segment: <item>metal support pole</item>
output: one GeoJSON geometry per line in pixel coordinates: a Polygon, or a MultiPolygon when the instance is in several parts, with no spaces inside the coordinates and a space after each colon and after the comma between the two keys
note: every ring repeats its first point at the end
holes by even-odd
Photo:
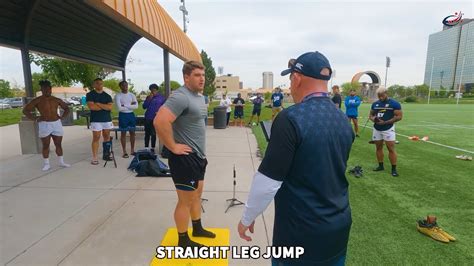
{"type": "Polygon", "coordinates": [[[125,70],[122,70],[122,80],[125,81],[126,81],[126,74],[125,70]]]}
{"type": "Polygon", "coordinates": [[[25,87],[26,95],[28,97],[34,97],[33,89],[32,86],[32,82],[31,67],[29,59],[29,50],[26,48],[22,48],[21,51],[22,59],[23,71],[25,87]]]}
{"type": "Polygon", "coordinates": [[[460,80],[459,82],[458,89],[457,102],[455,103],[459,104],[460,93],[462,81],[464,68],[465,62],[465,56],[463,56],[463,62],[461,70],[460,80]]]}
{"type": "Polygon", "coordinates": [[[163,51],[164,70],[164,81],[165,93],[165,97],[168,98],[170,94],[170,75],[169,56],[169,51],[165,49],[163,51]]]}
{"type": "Polygon", "coordinates": [[[430,102],[431,89],[432,83],[433,70],[434,64],[434,59],[435,59],[433,56],[432,61],[432,65],[431,69],[430,82],[429,88],[428,101],[428,105],[430,102]]]}
{"type": "Polygon", "coordinates": [[[387,87],[386,88],[387,83],[387,79],[388,67],[386,67],[385,79],[384,86],[386,89],[387,87]]]}

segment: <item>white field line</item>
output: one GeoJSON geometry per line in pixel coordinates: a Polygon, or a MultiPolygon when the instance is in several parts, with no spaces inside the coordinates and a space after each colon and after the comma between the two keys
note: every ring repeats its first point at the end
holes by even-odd
{"type": "MultiPolygon", "coordinates": [[[[463,149],[451,146],[442,144],[440,143],[429,141],[424,141],[420,140],[420,141],[436,145],[447,148],[464,152],[472,154],[474,154],[474,151],[465,150],[463,149]]],[[[396,133],[396,135],[399,135],[407,138],[411,136],[403,135],[405,134],[396,133]]],[[[374,127],[364,126],[367,128],[372,128],[374,127]]]]}
{"type": "Polygon", "coordinates": [[[438,125],[445,127],[452,127],[466,129],[474,130],[474,127],[463,126],[457,125],[447,124],[432,122],[424,121],[420,121],[423,123],[438,125]]]}

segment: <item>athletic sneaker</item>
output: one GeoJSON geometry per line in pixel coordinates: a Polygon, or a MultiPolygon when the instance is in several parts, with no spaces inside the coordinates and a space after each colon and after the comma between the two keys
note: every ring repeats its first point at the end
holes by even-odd
{"type": "Polygon", "coordinates": [[[391,173],[392,176],[394,177],[398,177],[399,175],[396,170],[392,170],[391,173]]]}
{"type": "Polygon", "coordinates": [[[418,231],[433,238],[434,239],[442,242],[447,243],[450,241],[456,241],[456,239],[452,236],[439,227],[436,221],[436,217],[434,216],[428,216],[427,219],[423,220],[419,220],[417,226],[418,231]]]}
{"type": "Polygon", "coordinates": [[[382,166],[378,166],[378,167],[373,169],[373,171],[384,171],[384,167],[382,166]]]}
{"type": "Polygon", "coordinates": [[[421,233],[426,235],[434,239],[435,240],[445,243],[449,243],[449,239],[437,230],[436,229],[434,225],[426,223],[426,221],[424,220],[419,220],[417,223],[417,230],[421,233]]]}

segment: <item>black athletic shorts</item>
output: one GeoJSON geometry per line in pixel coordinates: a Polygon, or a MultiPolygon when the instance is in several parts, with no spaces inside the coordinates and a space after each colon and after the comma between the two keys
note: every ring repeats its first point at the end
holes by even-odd
{"type": "Polygon", "coordinates": [[[254,108],[252,112],[252,115],[255,115],[260,116],[261,112],[261,109],[260,108],[256,109],[258,108],[254,108]]]}
{"type": "Polygon", "coordinates": [[[237,108],[234,112],[234,119],[243,119],[244,115],[244,111],[242,110],[237,110],[237,108]]]}
{"type": "Polygon", "coordinates": [[[207,159],[203,159],[199,157],[196,153],[192,153],[188,155],[177,155],[170,152],[168,162],[173,181],[175,185],[176,189],[188,191],[192,191],[198,189],[198,181],[204,180],[204,177],[207,164],[208,164],[207,159]]]}

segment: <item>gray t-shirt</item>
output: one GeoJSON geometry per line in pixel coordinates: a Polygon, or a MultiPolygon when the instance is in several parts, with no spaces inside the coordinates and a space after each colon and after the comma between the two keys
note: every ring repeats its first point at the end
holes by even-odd
{"type": "Polygon", "coordinates": [[[205,158],[205,120],[207,113],[204,96],[190,90],[183,86],[173,92],[164,104],[176,117],[176,119],[172,126],[173,126],[174,138],[177,143],[185,144],[191,147],[193,151],[201,158],[205,158]]]}

